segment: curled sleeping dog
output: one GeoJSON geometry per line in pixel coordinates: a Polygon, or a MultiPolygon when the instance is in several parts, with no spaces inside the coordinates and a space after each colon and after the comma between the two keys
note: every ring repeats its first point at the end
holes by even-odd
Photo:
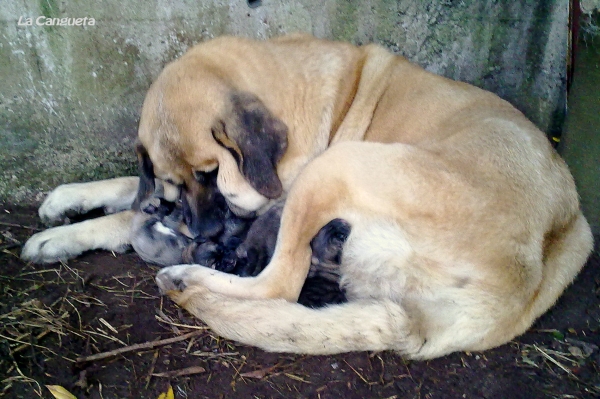
{"type": "MultiPolygon", "coordinates": [[[[187,226],[194,235],[217,236],[223,228],[222,219],[213,215],[215,190],[206,183],[207,174],[216,173],[218,189],[230,210],[239,217],[258,217],[285,197],[276,244],[269,263],[257,276],[241,277],[193,264],[164,267],[156,277],[162,291],[222,336],[271,351],[316,354],[369,350],[394,350],[412,359],[429,359],[457,351],[478,351],[504,344],[528,329],[555,301],[582,268],[593,246],[591,231],[581,212],[572,176],[543,133],[507,102],[484,90],[437,76],[376,45],[360,46],[317,39],[305,34],[262,41],[224,37],[201,43],[167,66],[151,86],[143,105],[138,134],[142,157],[157,178],[180,186],[191,215],[187,226]],[[338,271],[349,302],[311,310],[296,303],[311,266],[311,241],[325,225],[339,218],[352,227],[344,244],[338,271]]],[[[75,256],[85,250],[99,248],[118,250],[130,242],[131,223],[136,211],[126,210],[96,220],[50,229],[32,236],[23,249],[22,258],[44,263],[75,256]]],[[[68,212],[96,205],[127,210],[143,181],[123,178],[56,188],[40,208],[42,219],[57,220],[68,212]]]]}

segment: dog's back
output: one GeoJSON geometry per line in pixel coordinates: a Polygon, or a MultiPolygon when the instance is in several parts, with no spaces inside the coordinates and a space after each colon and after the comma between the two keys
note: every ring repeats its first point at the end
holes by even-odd
{"type": "MultiPolygon", "coordinates": [[[[395,246],[396,255],[382,260],[381,237],[373,238],[390,227],[386,221],[370,222],[371,231],[353,226],[363,237],[350,237],[346,247],[347,275],[343,277],[349,286],[349,293],[366,299],[378,294],[401,302],[414,324],[412,334],[419,335],[423,344],[416,353],[402,350],[412,357],[427,358],[458,350],[480,350],[499,345],[522,333],[555,302],[567,285],[571,283],[585,262],[593,244],[590,228],[580,210],[574,182],[565,163],[551,147],[546,137],[514,107],[492,94],[471,86],[428,73],[402,59],[397,59],[388,79],[389,87],[378,100],[364,137],[366,141],[408,143],[410,155],[399,156],[398,166],[387,170],[386,180],[392,181],[390,189],[413,191],[411,200],[397,201],[402,195],[391,196],[396,202],[395,218],[386,245],[395,246]],[[412,174],[414,178],[396,179],[389,175],[412,174]]],[[[377,191],[371,182],[376,174],[373,169],[363,174],[363,189],[377,191]]],[[[393,159],[378,149],[371,163],[393,159]]],[[[352,183],[361,179],[357,170],[352,183]]]]}

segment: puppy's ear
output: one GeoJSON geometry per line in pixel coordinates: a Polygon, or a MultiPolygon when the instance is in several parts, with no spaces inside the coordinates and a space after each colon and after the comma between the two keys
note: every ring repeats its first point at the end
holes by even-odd
{"type": "Polygon", "coordinates": [[[143,201],[152,196],[155,191],[155,179],[153,165],[147,151],[143,145],[139,141],[135,143],[135,148],[138,158],[139,180],[138,192],[135,200],[131,208],[136,211],[140,211],[140,205],[143,201]]]}
{"type": "Polygon", "coordinates": [[[240,171],[253,188],[266,197],[271,199],[278,198],[282,193],[282,185],[276,169],[287,148],[287,127],[280,119],[276,118],[258,98],[252,94],[243,92],[237,92],[231,96],[231,106],[223,120],[213,127],[212,133],[215,140],[231,152],[238,164],[240,171]]]}

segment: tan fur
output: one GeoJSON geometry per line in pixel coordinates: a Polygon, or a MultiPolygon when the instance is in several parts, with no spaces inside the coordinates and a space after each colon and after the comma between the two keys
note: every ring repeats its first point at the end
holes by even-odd
{"type": "Polygon", "coordinates": [[[267,209],[276,198],[265,197],[241,171],[232,152],[240,156],[235,139],[228,146],[218,129],[237,125],[231,94],[240,92],[255,95],[273,117],[287,126],[287,149],[276,167],[286,200],[275,252],[267,268],[256,278],[240,278],[192,264],[164,268],[157,276],[158,285],[164,292],[223,336],[273,351],[317,354],[361,350],[396,350],[410,358],[432,358],[456,351],[484,350],[504,343],[523,332],[552,305],[582,267],[592,247],[591,231],[580,211],[572,177],[543,134],[510,104],[482,89],[436,76],[374,45],[358,47],[301,35],[261,42],[227,36],[197,46],[166,68],[147,93],[138,136],[151,158],[157,178],[194,186],[193,172],[219,170],[217,185],[234,211],[241,215],[267,209]],[[310,241],[323,226],[336,217],[348,221],[353,228],[343,250],[341,276],[351,302],[314,311],[295,304],[310,267],[310,241]]]}

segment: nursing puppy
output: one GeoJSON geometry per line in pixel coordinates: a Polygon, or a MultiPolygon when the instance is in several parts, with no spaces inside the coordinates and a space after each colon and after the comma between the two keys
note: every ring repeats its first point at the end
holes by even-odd
{"type": "MultiPolygon", "coordinates": [[[[213,211],[220,212],[223,228],[218,236],[209,237],[192,235],[187,226],[195,222],[189,219],[185,201],[165,199],[176,197],[165,193],[165,185],[158,181],[158,186],[153,176],[142,170],[140,189],[132,208],[137,211],[133,219],[130,236],[132,248],[146,262],[163,266],[169,266],[181,263],[194,263],[217,270],[242,276],[256,276],[263,270],[273,255],[284,202],[276,203],[260,217],[259,223],[253,224],[256,219],[239,218],[224,206],[220,197],[213,211]]],[[[323,279],[339,285],[340,277],[339,267],[344,244],[350,232],[350,226],[344,221],[335,218],[319,231],[310,243],[312,254],[308,278],[323,279]]],[[[167,185],[167,191],[174,190],[167,185]]],[[[318,289],[323,292],[324,286],[318,289]]]]}
{"type": "MultiPolygon", "coordinates": [[[[141,202],[139,211],[134,216],[131,231],[131,244],[136,253],[146,262],[163,266],[169,266],[181,263],[194,263],[216,270],[241,276],[257,276],[271,260],[275,246],[274,236],[279,229],[279,223],[283,209],[283,202],[272,207],[265,216],[272,222],[268,225],[263,223],[250,227],[254,219],[242,219],[229,212],[224,215],[223,220],[224,229],[219,237],[191,237],[189,231],[184,223],[183,210],[178,201],[172,202],[160,196],[163,190],[159,191],[141,202]],[[271,239],[265,240],[268,235],[271,239]]],[[[350,232],[350,225],[336,218],[324,226],[310,242],[312,254],[310,269],[298,302],[306,306],[321,306],[331,303],[339,303],[345,301],[344,293],[340,288],[340,266],[343,246],[350,232]]]]}
{"type": "MultiPolygon", "coordinates": [[[[159,187],[149,198],[138,198],[139,206],[133,205],[138,210],[133,219],[131,234],[131,244],[136,253],[146,262],[163,266],[168,266],[180,263],[193,263],[216,270],[243,276],[257,276],[271,260],[275,245],[275,239],[264,240],[265,236],[274,237],[279,228],[279,224],[284,202],[275,205],[264,214],[271,223],[261,223],[251,226],[254,219],[243,219],[237,217],[229,211],[224,213],[223,220],[224,229],[218,237],[191,237],[184,220],[184,211],[180,201],[171,202],[164,198],[164,190],[159,181],[159,187]]],[[[347,301],[344,292],[340,287],[340,266],[343,247],[351,228],[343,221],[336,219],[324,226],[311,241],[312,258],[309,273],[298,299],[298,303],[314,308],[347,301]]]]}
{"type": "MultiPolygon", "coordinates": [[[[183,232],[181,210],[176,203],[168,202],[157,196],[152,196],[142,204],[141,212],[136,213],[132,228],[131,241],[133,248],[140,257],[149,263],[167,266],[183,262],[197,264],[216,270],[243,276],[257,276],[269,262],[275,248],[275,241],[271,240],[266,241],[260,239],[263,235],[264,224],[257,229],[249,228],[251,221],[238,218],[229,213],[224,219],[225,231],[220,237],[210,239],[201,237],[191,238],[183,232]],[[249,238],[243,243],[245,237],[249,238]]],[[[348,236],[350,229],[346,223],[336,219],[324,226],[311,241],[312,258],[309,273],[298,299],[298,303],[310,307],[315,308],[346,301],[344,290],[340,287],[340,267],[343,245],[348,236]]],[[[282,206],[277,206],[268,211],[278,214],[273,218],[274,232],[278,231],[282,206]]]]}
{"type": "MultiPolygon", "coordinates": [[[[162,291],[225,337],[272,351],[319,354],[366,350],[397,350],[408,358],[427,359],[453,352],[483,350],[505,343],[524,331],[553,304],[583,266],[593,245],[589,226],[580,211],[576,190],[567,167],[550,146],[545,136],[514,107],[489,92],[434,75],[374,45],[359,47],[300,35],[262,42],[226,37],[203,43],[166,67],[147,93],[139,128],[139,139],[158,178],[181,186],[196,221],[189,229],[210,236],[223,228],[211,214],[213,190],[205,185],[206,173],[217,173],[217,186],[231,210],[241,217],[262,213],[272,202],[286,197],[274,253],[267,267],[256,277],[237,277],[194,264],[163,268],[156,278],[162,291]],[[311,267],[311,241],[322,227],[337,218],[351,226],[341,255],[340,275],[349,303],[310,310],[295,303],[311,267]]],[[[23,257],[41,262],[79,254],[82,248],[115,248],[127,241],[131,210],[96,221],[93,239],[90,225],[74,225],[39,233],[24,248],[23,257]],[[107,238],[104,228],[120,231],[107,238]],[[79,240],[75,246],[64,238],[79,240]]],[[[41,215],[52,220],[86,201],[65,201],[66,189],[57,188],[40,210],[41,215]]],[[[119,183],[103,182],[104,188],[121,189],[119,183]]],[[[82,198],[87,196],[76,187],[70,187],[82,198]]]]}
{"type": "MultiPolygon", "coordinates": [[[[187,226],[194,224],[187,201],[181,197],[181,190],[154,178],[152,164],[143,149],[138,149],[140,172],[140,181],[137,195],[132,207],[136,211],[132,224],[130,238],[132,247],[139,256],[147,262],[164,266],[168,266],[180,263],[193,263],[216,270],[243,276],[256,276],[263,270],[273,256],[284,200],[276,203],[260,217],[259,223],[253,224],[256,219],[239,218],[228,209],[222,196],[218,194],[213,200],[213,214],[219,215],[222,228],[217,236],[193,236],[187,226]]],[[[324,226],[311,241],[312,258],[309,273],[298,299],[298,303],[314,308],[347,301],[344,292],[340,287],[340,276],[339,269],[343,247],[350,231],[348,224],[336,219],[324,226]]],[[[206,175],[205,185],[216,189],[216,174],[206,175]]]]}

